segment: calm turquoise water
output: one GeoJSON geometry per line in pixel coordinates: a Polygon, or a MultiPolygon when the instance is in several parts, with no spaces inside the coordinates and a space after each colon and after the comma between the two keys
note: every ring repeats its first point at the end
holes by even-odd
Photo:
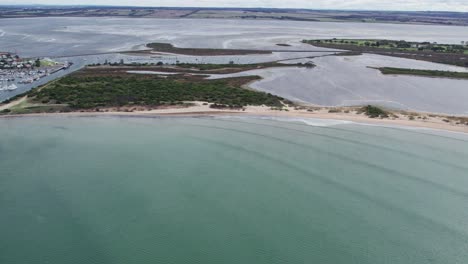
{"type": "Polygon", "coordinates": [[[256,119],[166,118],[47,118],[0,119],[0,264],[55,263],[143,264],[150,263],[339,263],[379,264],[468,263],[468,136],[447,133],[345,124],[321,127],[295,123],[256,119]]]}

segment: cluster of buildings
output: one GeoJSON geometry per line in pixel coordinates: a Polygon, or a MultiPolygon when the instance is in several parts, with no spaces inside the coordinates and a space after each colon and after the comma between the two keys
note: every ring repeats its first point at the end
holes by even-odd
{"type": "Polygon", "coordinates": [[[10,53],[6,52],[0,52],[0,69],[22,69],[26,68],[27,69],[34,68],[34,66],[39,66],[40,64],[39,60],[34,61],[32,60],[24,60],[17,55],[14,55],[10,53]]]}

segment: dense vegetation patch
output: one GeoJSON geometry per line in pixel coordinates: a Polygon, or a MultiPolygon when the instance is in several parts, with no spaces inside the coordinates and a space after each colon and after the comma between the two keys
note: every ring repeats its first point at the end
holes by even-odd
{"type": "Polygon", "coordinates": [[[383,68],[376,68],[379,70],[384,74],[408,75],[424,76],[431,77],[457,78],[460,79],[468,79],[468,73],[466,72],[455,72],[449,71],[427,70],[409,69],[403,68],[381,67],[383,68]]]}
{"type": "Polygon", "coordinates": [[[378,107],[370,105],[367,105],[362,108],[360,112],[362,112],[371,118],[387,118],[389,117],[388,113],[384,110],[378,107]]]}
{"type": "Polygon", "coordinates": [[[259,77],[251,77],[233,78],[218,80],[205,80],[201,78],[182,78],[177,76],[169,78],[125,75],[121,76],[84,76],[79,74],[66,77],[42,89],[31,92],[30,96],[36,102],[44,104],[65,104],[74,109],[85,109],[103,107],[115,107],[136,105],[143,106],[156,106],[168,104],[178,104],[182,101],[204,101],[234,107],[240,107],[248,105],[264,105],[274,107],[281,107],[283,98],[265,93],[241,88],[242,85],[259,77]]]}

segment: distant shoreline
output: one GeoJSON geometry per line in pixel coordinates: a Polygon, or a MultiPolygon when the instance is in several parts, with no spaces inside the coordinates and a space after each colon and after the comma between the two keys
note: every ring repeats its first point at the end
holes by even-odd
{"type": "Polygon", "coordinates": [[[296,9],[284,8],[241,8],[191,7],[157,7],[113,6],[62,6],[12,5],[0,5],[0,19],[17,18],[71,17],[96,18],[104,17],[119,18],[195,19],[216,19],[249,20],[291,21],[306,22],[334,22],[357,23],[376,23],[422,25],[461,26],[468,26],[468,17],[463,16],[464,12],[448,11],[405,11],[351,10],[296,9]]]}
{"type": "MultiPolygon", "coordinates": [[[[105,16],[52,16],[35,16],[13,17],[4,17],[0,16],[0,20],[13,19],[26,19],[49,18],[91,18],[98,19],[96,18],[127,19],[146,19],[150,20],[154,19],[165,20],[216,20],[239,21],[275,21],[298,22],[325,23],[333,23],[366,24],[384,24],[397,25],[430,26],[453,27],[468,27],[468,23],[463,25],[453,24],[422,23],[413,23],[401,22],[387,21],[371,22],[349,21],[342,20],[332,21],[324,21],[302,20],[291,20],[269,19],[257,19],[247,18],[243,19],[235,18],[198,18],[184,17],[180,18],[151,17],[141,17],[119,16],[111,16],[113,15],[105,16]]],[[[1,12],[1,5],[0,10],[1,12]]]]}

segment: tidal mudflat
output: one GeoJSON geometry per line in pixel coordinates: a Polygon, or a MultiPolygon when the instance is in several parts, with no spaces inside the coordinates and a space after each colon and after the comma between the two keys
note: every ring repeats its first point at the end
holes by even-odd
{"type": "Polygon", "coordinates": [[[91,18],[32,18],[28,19],[3,19],[0,26],[2,49],[15,49],[27,56],[64,56],[75,54],[116,51],[121,51],[139,47],[150,42],[168,42],[180,47],[199,48],[222,48],[293,49],[302,48],[311,49],[310,45],[299,43],[303,39],[326,38],[345,38],[404,39],[410,41],[424,41],[459,44],[462,36],[466,35],[466,28],[453,26],[411,25],[385,24],[344,23],[284,21],[258,21],[183,19],[91,18]],[[293,45],[289,47],[277,46],[278,42],[293,45]]]}
{"type": "MultiPolygon", "coordinates": [[[[402,67],[406,68],[468,72],[466,68],[384,56],[367,54],[359,56],[329,56],[311,59],[316,65],[315,69],[285,68],[278,68],[257,70],[234,74],[228,76],[258,75],[264,78],[249,85],[255,89],[276,94],[289,99],[322,106],[343,106],[369,104],[383,105],[389,107],[417,111],[464,115],[468,115],[468,106],[466,102],[468,98],[468,81],[464,80],[407,76],[395,76],[383,75],[377,70],[369,67],[402,67]]],[[[227,76],[214,76],[211,78],[219,78],[227,76]]]]}

